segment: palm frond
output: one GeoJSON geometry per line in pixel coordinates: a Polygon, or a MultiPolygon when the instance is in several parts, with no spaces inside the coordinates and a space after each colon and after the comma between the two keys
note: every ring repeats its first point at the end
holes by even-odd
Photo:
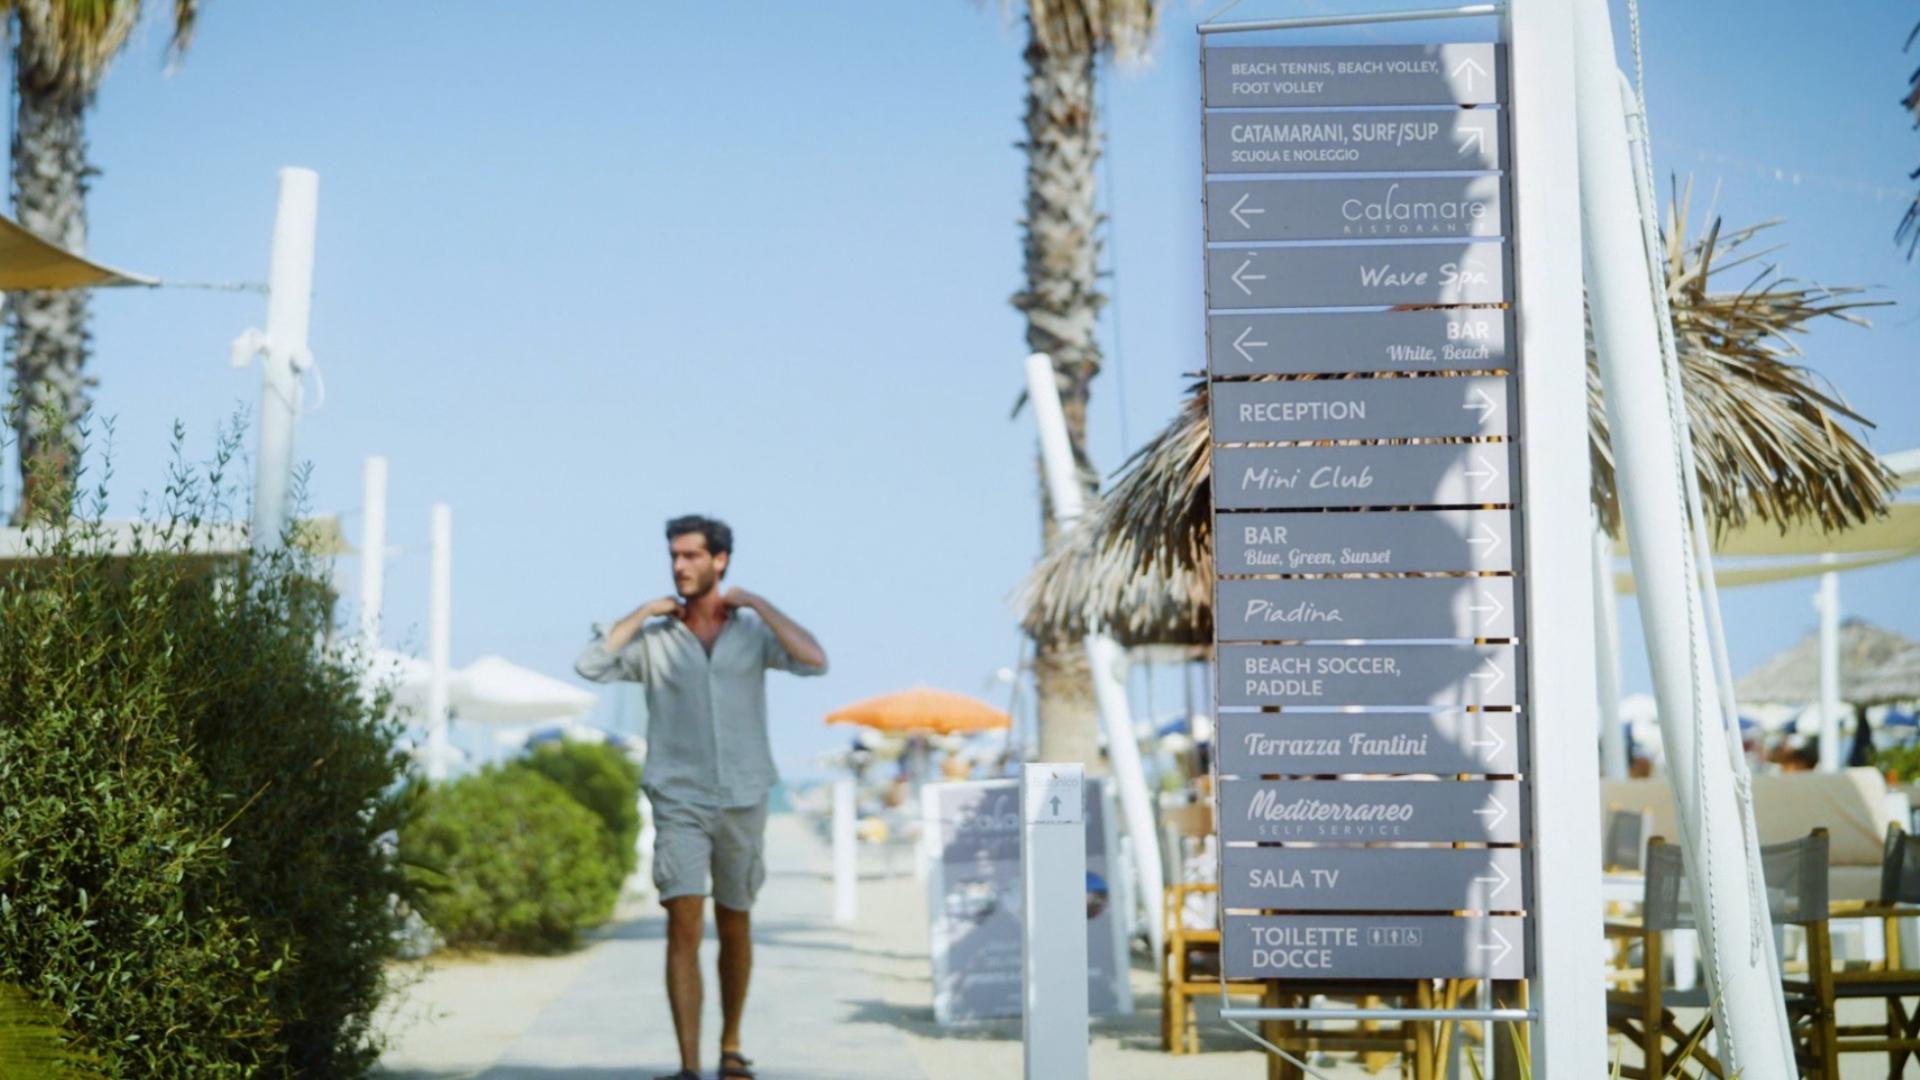
{"type": "MultiPolygon", "coordinates": [[[[22,80],[58,92],[90,99],[114,57],[124,48],[144,9],[141,0],[0,0],[0,10],[15,16],[21,24],[14,48],[22,80]]],[[[197,21],[200,0],[173,0],[169,57],[176,61],[189,46],[197,21]]]]}
{"type": "MultiPolygon", "coordinates": [[[[1050,52],[1073,54],[1109,54],[1123,61],[1139,59],[1149,51],[1158,24],[1159,0],[1028,0],[1027,7],[1035,42],[1050,52]]],[[[1011,8],[1011,0],[1002,0],[1003,11],[1011,8]]]]}
{"type": "MultiPolygon", "coordinates": [[[[1687,241],[1686,192],[1680,192],[1666,230],[1669,296],[1703,500],[1715,529],[1735,528],[1755,520],[1841,529],[1881,514],[1893,491],[1892,477],[1847,426],[1868,422],[1804,364],[1796,340],[1815,319],[1834,319],[1864,327],[1863,309],[1874,306],[1856,287],[1815,285],[1783,277],[1759,249],[1770,222],[1729,231],[1715,218],[1695,240],[1687,241]],[[1735,289],[1717,288],[1716,277],[1742,265],[1755,271],[1735,289]]],[[[1028,631],[1040,639],[1083,634],[1095,623],[1124,643],[1206,644],[1210,640],[1213,567],[1206,382],[1195,382],[1174,421],[1123,466],[1108,491],[1038,564],[1014,599],[1028,631]]],[[[1609,528],[1618,531],[1618,507],[1601,384],[1590,357],[1588,377],[1594,504],[1609,528]]]]}

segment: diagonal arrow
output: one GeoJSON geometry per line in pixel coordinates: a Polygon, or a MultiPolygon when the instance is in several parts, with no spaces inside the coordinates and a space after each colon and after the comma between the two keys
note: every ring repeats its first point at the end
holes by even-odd
{"type": "Polygon", "coordinates": [[[1482,671],[1472,673],[1467,677],[1482,680],[1489,680],[1483,688],[1483,692],[1490,692],[1504,681],[1504,674],[1490,656],[1483,660],[1484,667],[1482,671]]]}
{"type": "Polygon", "coordinates": [[[1489,795],[1488,800],[1491,806],[1473,810],[1474,815],[1483,816],[1483,825],[1489,830],[1496,829],[1508,814],[1508,810],[1497,797],[1489,795]]]}
{"type": "Polygon", "coordinates": [[[1498,965],[1511,953],[1513,946],[1496,928],[1489,926],[1488,931],[1497,944],[1481,944],[1476,947],[1479,951],[1495,953],[1490,962],[1490,968],[1498,965]]]}
{"type": "Polygon", "coordinates": [[[1248,350],[1252,348],[1266,348],[1270,343],[1266,341],[1247,341],[1253,327],[1249,324],[1241,332],[1232,343],[1234,349],[1250,364],[1255,363],[1257,359],[1248,350]]]}
{"type": "Polygon", "coordinates": [[[1477,412],[1479,421],[1483,426],[1492,414],[1499,410],[1499,403],[1494,399],[1482,388],[1475,388],[1470,394],[1467,401],[1460,407],[1465,410],[1472,410],[1477,412]]]}
{"type": "Polygon", "coordinates": [[[1229,210],[1231,216],[1244,228],[1251,229],[1251,224],[1244,215],[1260,215],[1265,213],[1265,209],[1258,207],[1247,207],[1246,204],[1251,196],[1251,192],[1244,192],[1229,210]]]}
{"type": "Polygon", "coordinates": [[[1511,878],[1496,861],[1492,866],[1494,876],[1481,876],[1473,879],[1474,883],[1490,884],[1490,888],[1486,890],[1485,899],[1489,901],[1498,896],[1511,882],[1511,878]]]}
{"type": "Polygon", "coordinates": [[[1485,154],[1485,131],[1478,127],[1465,130],[1463,140],[1458,149],[1458,154],[1465,155],[1471,150],[1485,154]]]}
{"type": "Polygon", "coordinates": [[[1464,76],[1467,92],[1472,93],[1474,86],[1474,77],[1486,77],[1488,72],[1470,57],[1463,59],[1452,68],[1450,73],[1452,77],[1457,78],[1464,76]]]}
{"type": "Polygon", "coordinates": [[[1491,529],[1490,525],[1484,521],[1477,524],[1477,528],[1480,535],[1468,538],[1466,542],[1472,546],[1484,546],[1486,550],[1482,554],[1489,557],[1500,546],[1501,541],[1497,533],[1491,529]]]}
{"type": "Polygon", "coordinates": [[[1489,487],[1498,474],[1497,470],[1489,464],[1478,454],[1474,454],[1471,461],[1477,468],[1464,472],[1465,476],[1478,481],[1475,487],[1475,491],[1484,491],[1489,487]]]}
{"type": "Polygon", "coordinates": [[[1485,618],[1479,621],[1483,625],[1497,619],[1505,611],[1504,607],[1492,593],[1483,588],[1480,593],[1480,598],[1486,603],[1468,606],[1467,611],[1474,613],[1487,613],[1485,618]]]}
{"type": "Polygon", "coordinates": [[[1265,281],[1267,276],[1263,274],[1249,274],[1245,272],[1253,265],[1254,256],[1250,253],[1240,266],[1234,270],[1229,279],[1247,295],[1252,295],[1253,291],[1245,282],[1251,281],[1265,281]]]}

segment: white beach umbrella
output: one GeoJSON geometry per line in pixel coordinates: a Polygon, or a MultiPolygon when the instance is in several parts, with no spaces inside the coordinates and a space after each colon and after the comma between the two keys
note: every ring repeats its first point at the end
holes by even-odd
{"type": "Polygon", "coordinates": [[[430,665],[424,660],[389,649],[380,649],[375,652],[363,678],[364,684],[370,687],[387,687],[393,693],[393,704],[398,709],[419,713],[425,711],[431,674],[430,665]]]}
{"type": "Polygon", "coordinates": [[[449,696],[452,712],[462,721],[504,725],[523,724],[583,715],[592,710],[598,700],[593,693],[496,656],[485,656],[454,673],[450,681],[449,696]]]}

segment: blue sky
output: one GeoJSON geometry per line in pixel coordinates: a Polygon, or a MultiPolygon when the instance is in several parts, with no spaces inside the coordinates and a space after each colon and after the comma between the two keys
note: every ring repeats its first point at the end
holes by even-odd
{"type": "MultiPolygon", "coordinates": [[[[162,28],[145,31],[107,81],[92,120],[94,255],[177,283],[263,280],[278,166],[308,165],[321,175],[313,344],[327,396],[299,428],[298,452],[314,466],[314,503],[358,532],[362,457],[391,459],[389,639],[424,643],[429,504],[448,501],[455,511],[455,663],[493,652],[564,674],[591,621],[616,616],[668,589],[660,523],[690,509],[726,516],[740,535],[734,577],[816,629],[835,661],[827,679],[774,679],[775,752],[790,773],[839,740],[819,724],[832,706],[920,681],[978,694],[1020,648],[1007,598],[1038,549],[1031,426],[1008,415],[1021,383],[1022,328],[1005,298],[1019,285],[1021,33],[994,8],[961,1],[546,5],[446,1],[399,4],[213,4],[184,65],[162,73],[162,28]]],[[[1882,452],[1920,445],[1909,357],[1920,343],[1920,279],[1891,243],[1920,146],[1896,104],[1912,62],[1899,47],[1915,15],[1891,0],[1827,6],[1721,0],[1648,6],[1647,65],[1658,171],[1694,175],[1699,208],[1713,189],[1730,225],[1780,217],[1781,265],[1799,278],[1871,285],[1899,306],[1876,313],[1874,328],[1824,327],[1805,341],[1809,360],[1879,424],[1869,443],[1882,452]]],[[[1093,455],[1109,469],[1169,419],[1202,355],[1195,6],[1171,4],[1155,62],[1108,81],[1109,367],[1095,387],[1093,455]]],[[[99,411],[116,417],[121,510],[162,483],[166,435],[177,417],[205,449],[221,419],[257,400],[258,374],[226,367],[227,343],[265,316],[258,294],[171,289],[102,293],[95,306],[99,411]]],[[[1809,582],[1726,594],[1734,666],[1749,667],[1813,628],[1809,582]]],[[[1848,611],[1920,636],[1919,566],[1850,574],[1841,585],[1848,611]]],[[[1626,611],[1628,689],[1647,685],[1632,610],[1626,611]]],[[[1234,18],[1303,8],[1246,0],[1234,18]]],[[[343,563],[339,583],[352,597],[358,568],[343,563]]]]}

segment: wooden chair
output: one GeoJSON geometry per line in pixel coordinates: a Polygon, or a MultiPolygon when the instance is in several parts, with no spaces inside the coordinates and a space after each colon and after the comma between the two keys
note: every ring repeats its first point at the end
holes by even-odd
{"type": "Polygon", "coordinates": [[[1886,960],[1883,964],[1831,972],[1832,992],[1836,1000],[1883,1000],[1886,1020],[1880,1025],[1840,1025],[1834,1033],[1838,1054],[1887,1053],[1890,1077],[1904,1076],[1909,1058],[1920,1059],[1920,1007],[1909,1006],[1909,998],[1920,998],[1920,957],[1905,957],[1900,933],[1903,921],[1920,918],[1920,838],[1909,834],[1897,823],[1889,823],[1885,840],[1880,893],[1876,902],[1847,906],[1835,913],[1880,919],[1884,935],[1886,960]]]}
{"type": "Polygon", "coordinates": [[[1647,841],[1652,829],[1650,811],[1614,809],[1608,815],[1603,848],[1603,869],[1610,871],[1644,871],[1644,857],[1647,841]]]}
{"type": "MultiPolygon", "coordinates": [[[[1198,1052],[1198,1034],[1194,1019],[1193,998],[1204,995],[1220,996],[1222,986],[1219,977],[1220,930],[1216,927],[1195,928],[1187,926],[1182,915],[1189,896],[1218,895],[1218,884],[1175,882],[1166,888],[1163,918],[1164,945],[1161,960],[1163,999],[1161,1032],[1163,1050],[1175,1055],[1198,1052]]],[[[1266,984],[1256,981],[1226,982],[1227,995],[1259,998],[1266,992],[1266,984]]]]}
{"type": "MultiPolygon", "coordinates": [[[[1711,999],[1705,986],[1683,991],[1675,989],[1665,972],[1667,934],[1695,928],[1690,895],[1680,849],[1655,836],[1647,845],[1645,897],[1639,924],[1608,922],[1607,937],[1637,945],[1642,969],[1633,984],[1608,991],[1608,1027],[1627,1036],[1642,1050],[1642,1064],[1622,1066],[1621,1076],[1642,1080],[1662,1080],[1678,1065],[1691,1063],[1715,1077],[1727,1077],[1726,1069],[1704,1044],[1712,1023],[1711,999]],[[1674,1009],[1703,1009],[1701,1020],[1683,1028],[1674,1009]]],[[[1807,837],[1761,848],[1770,917],[1775,927],[1799,924],[1807,934],[1810,978],[1802,981],[1786,980],[1783,987],[1804,1069],[1826,1080],[1836,1080],[1831,983],[1818,974],[1831,969],[1831,946],[1828,934],[1828,834],[1817,828],[1807,837]]]]}

